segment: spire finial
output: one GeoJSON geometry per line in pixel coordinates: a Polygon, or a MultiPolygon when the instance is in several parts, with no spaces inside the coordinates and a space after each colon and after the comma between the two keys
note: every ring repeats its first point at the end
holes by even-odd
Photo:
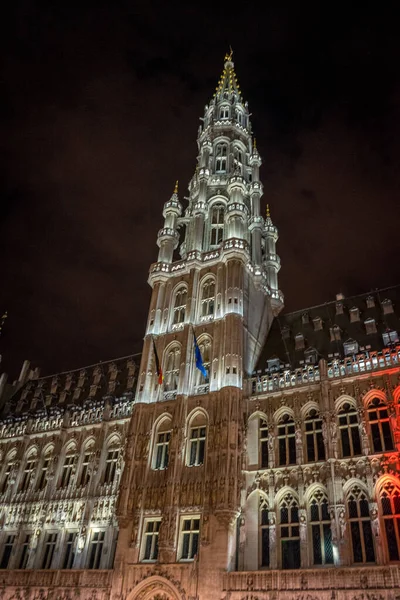
{"type": "Polygon", "coordinates": [[[177,179],[176,181],[174,189],[174,192],[172,193],[177,194],[178,192],[178,185],[179,181],[177,179]]]}
{"type": "Polygon", "coordinates": [[[266,209],[266,217],[270,219],[270,209],[269,204],[267,204],[266,209]]]}
{"type": "Polygon", "coordinates": [[[229,53],[226,53],[224,61],[232,61],[233,54],[233,50],[231,46],[229,46],[229,53]]]}
{"type": "Polygon", "coordinates": [[[253,141],[253,149],[256,150],[257,148],[256,139],[254,136],[253,141]]]}

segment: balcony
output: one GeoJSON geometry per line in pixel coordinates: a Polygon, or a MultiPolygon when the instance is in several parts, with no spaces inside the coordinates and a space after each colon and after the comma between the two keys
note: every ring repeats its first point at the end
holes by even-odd
{"type": "Polygon", "coordinates": [[[400,568],[396,565],[389,566],[351,567],[326,567],[319,569],[281,570],[271,570],[247,572],[232,572],[224,574],[223,585],[223,590],[227,592],[262,592],[275,590],[293,592],[299,590],[324,590],[353,589],[398,589],[400,585],[400,568]]]}

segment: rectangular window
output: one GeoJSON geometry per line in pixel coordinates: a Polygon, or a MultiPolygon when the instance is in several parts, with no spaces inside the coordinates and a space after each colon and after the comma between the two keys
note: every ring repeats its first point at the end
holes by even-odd
{"type": "Polygon", "coordinates": [[[16,536],[14,535],[16,534],[10,534],[12,535],[7,535],[5,543],[1,561],[0,564],[0,569],[7,569],[8,567],[12,551],[16,536]]]}
{"type": "Polygon", "coordinates": [[[105,536],[105,531],[96,531],[98,532],[93,532],[89,552],[89,556],[88,569],[99,569],[104,542],[105,536]]]}
{"type": "Polygon", "coordinates": [[[77,536],[76,532],[67,532],[66,535],[64,554],[63,558],[62,569],[72,569],[75,556],[75,548],[76,536],[77,536]]]}
{"type": "Polygon", "coordinates": [[[69,485],[71,478],[74,463],[75,457],[74,455],[68,455],[70,456],[66,456],[63,467],[61,479],[61,488],[66,487],[69,485]]]}
{"type": "Polygon", "coordinates": [[[50,569],[52,562],[55,550],[57,539],[57,533],[47,533],[45,538],[44,547],[44,551],[43,555],[41,569],[50,569]]]}
{"type": "Polygon", "coordinates": [[[143,538],[142,543],[142,561],[156,561],[158,556],[158,540],[160,527],[161,523],[161,519],[150,519],[145,521],[143,538]]]}
{"type": "Polygon", "coordinates": [[[198,466],[203,464],[204,460],[205,449],[206,431],[206,427],[197,427],[191,429],[190,444],[190,449],[189,466],[198,466]]]}
{"type": "Polygon", "coordinates": [[[106,466],[104,479],[104,483],[112,483],[114,480],[116,471],[116,467],[119,455],[119,449],[115,449],[113,450],[109,450],[107,454],[106,462],[106,466]]]}
{"type": "Polygon", "coordinates": [[[30,534],[25,534],[23,542],[19,561],[19,564],[18,568],[21,569],[26,569],[29,556],[29,547],[31,536],[30,534]]]}
{"type": "Polygon", "coordinates": [[[157,438],[156,447],[155,469],[165,469],[168,467],[169,451],[169,445],[171,432],[163,432],[158,434],[157,438]]]}
{"type": "Polygon", "coordinates": [[[199,537],[200,517],[184,517],[181,522],[180,549],[180,560],[193,560],[197,554],[198,550],[199,537]]]}

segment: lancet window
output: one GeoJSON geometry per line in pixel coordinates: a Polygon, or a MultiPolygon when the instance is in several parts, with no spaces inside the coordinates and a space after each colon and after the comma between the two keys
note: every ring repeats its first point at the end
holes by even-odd
{"type": "Polygon", "coordinates": [[[317,490],[313,495],[310,502],[310,514],[311,534],[313,554],[313,565],[333,564],[333,553],[331,529],[331,525],[329,512],[327,495],[321,490],[317,490]]]}
{"type": "MultiPolygon", "coordinates": [[[[389,559],[391,561],[398,561],[400,558],[400,489],[391,482],[387,482],[383,488],[380,497],[388,553],[389,559]]],[[[378,519],[377,514],[374,518],[378,519]]]]}
{"type": "Polygon", "coordinates": [[[378,398],[374,398],[369,404],[367,409],[372,441],[374,452],[390,451],[394,448],[388,411],[388,407],[384,401],[378,398]]]}
{"type": "Polygon", "coordinates": [[[309,413],[305,420],[305,434],[306,438],[307,460],[309,462],[313,462],[325,460],[325,449],[322,431],[322,420],[315,409],[312,409],[309,413]]]}
{"type": "Polygon", "coordinates": [[[293,419],[289,414],[285,414],[280,421],[278,425],[278,436],[279,458],[279,465],[283,466],[285,465],[296,464],[295,424],[293,419]]]}
{"type": "Polygon", "coordinates": [[[30,484],[35,472],[36,460],[36,454],[34,453],[27,458],[24,469],[22,479],[20,491],[24,492],[28,490],[30,484]]]}
{"type": "Polygon", "coordinates": [[[180,361],[180,346],[172,346],[167,353],[165,361],[164,380],[164,387],[165,391],[176,391],[178,386],[179,377],[180,361]]]}
{"type": "MultiPolygon", "coordinates": [[[[366,563],[375,561],[374,545],[371,524],[368,499],[364,491],[357,486],[355,486],[348,495],[347,504],[348,517],[350,528],[350,532],[353,560],[354,563],[366,563]]],[[[338,519],[343,521],[341,527],[345,530],[344,515],[338,519]]],[[[342,535],[345,533],[342,530],[342,535]]]]}
{"type": "Polygon", "coordinates": [[[228,119],[229,117],[229,106],[225,105],[220,108],[219,115],[220,119],[228,119]]]}
{"type": "Polygon", "coordinates": [[[169,456],[169,447],[171,435],[171,420],[168,418],[164,418],[161,422],[157,428],[155,435],[155,440],[153,454],[153,469],[158,470],[162,470],[168,468],[169,456]]]}
{"type": "Polygon", "coordinates": [[[300,546],[299,523],[299,516],[298,503],[295,497],[291,493],[287,493],[280,504],[280,528],[281,550],[281,560],[283,569],[295,569],[300,568],[300,546]]]}
{"type": "Polygon", "coordinates": [[[215,157],[215,169],[216,173],[226,173],[227,167],[227,144],[221,143],[216,146],[215,157]]]}
{"type": "Polygon", "coordinates": [[[64,462],[62,469],[60,487],[66,487],[70,484],[74,466],[75,460],[75,449],[68,451],[65,457],[64,462]]]}
{"type": "Polygon", "coordinates": [[[185,315],[187,299],[187,291],[186,287],[181,287],[175,294],[173,313],[173,324],[176,325],[182,323],[184,323],[185,319],[185,315]]]}
{"type": "Polygon", "coordinates": [[[107,449],[106,462],[106,466],[104,476],[104,483],[108,484],[113,483],[116,473],[117,465],[119,457],[120,450],[116,447],[107,449]]]}
{"type": "Polygon", "coordinates": [[[267,423],[264,419],[260,418],[259,423],[259,463],[261,468],[268,468],[269,464],[269,452],[268,441],[269,443],[268,434],[268,427],[267,423]]]}
{"type": "Polygon", "coordinates": [[[10,479],[11,474],[13,470],[15,462],[15,454],[11,457],[10,457],[6,465],[5,472],[4,470],[2,485],[1,490],[3,494],[7,489],[10,479]]]}
{"type": "Polygon", "coordinates": [[[42,490],[46,487],[47,481],[47,472],[50,466],[51,460],[52,459],[51,455],[51,451],[48,451],[43,458],[41,465],[40,464],[39,475],[37,485],[37,490],[41,491],[42,490]]]}
{"type": "Polygon", "coordinates": [[[214,314],[215,300],[215,279],[209,278],[203,283],[201,291],[201,316],[204,317],[212,316],[214,314]]]}
{"type": "Polygon", "coordinates": [[[211,217],[210,246],[216,246],[220,244],[223,240],[224,226],[224,209],[222,205],[216,205],[212,208],[211,217]]]}
{"type": "Polygon", "coordinates": [[[360,441],[358,415],[356,408],[347,402],[346,402],[339,411],[338,416],[340,434],[342,453],[342,457],[346,457],[355,456],[361,454],[361,445],[360,441]]]}
{"type": "Polygon", "coordinates": [[[269,510],[267,501],[264,496],[260,496],[259,519],[260,540],[259,543],[259,559],[260,567],[268,567],[270,563],[269,523],[269,510]]]}
{"type": "Polygon", "coordinates": [[[199,466],[204,463],[207,428],[206,419],[203,413],[199,413],[191,420],[189,430],[188,462],[186,463],[190,466],[199,466]]]}

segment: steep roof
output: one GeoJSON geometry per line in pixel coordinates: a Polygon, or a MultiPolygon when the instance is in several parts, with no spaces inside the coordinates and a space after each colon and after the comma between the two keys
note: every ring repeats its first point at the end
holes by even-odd
{"type": "Polygon", "coordinates": [[[131,355],[70,371],[39,378],[32,371],[26,381],[15,385],[10,393],[11,386],[8,386],[7,396],[0,412],[0,420],[12,416],[44,412],[50,412],[68,407],[84,408],[88,403],[95,404],[104,401],[106,397],[112,399],[131,396],[135,393],[140,355],[131,355]]]}
{"type": "MultiPolygon", "coordinates": [[[[396,342],[396,331],[400,336],[400,285],[365,293],[357,296],[344,297],[338,293],[336,300],[282,315],[275,319],[257,365],[257,371],[263,372],[273,365],[267,362],[279,358],[281,368],[286,367],[292,369],[300,367],[308,362],[313,363],[324,357],[327,361],[342,357],[349,353],[379,351],[388,346],[388,335],[390,331],[392,340],[396,342]],[[351,345],[355,342],[352,351],[351,345]]],[[[275,367],[279,361],[275,360],[275,367]]]]}

